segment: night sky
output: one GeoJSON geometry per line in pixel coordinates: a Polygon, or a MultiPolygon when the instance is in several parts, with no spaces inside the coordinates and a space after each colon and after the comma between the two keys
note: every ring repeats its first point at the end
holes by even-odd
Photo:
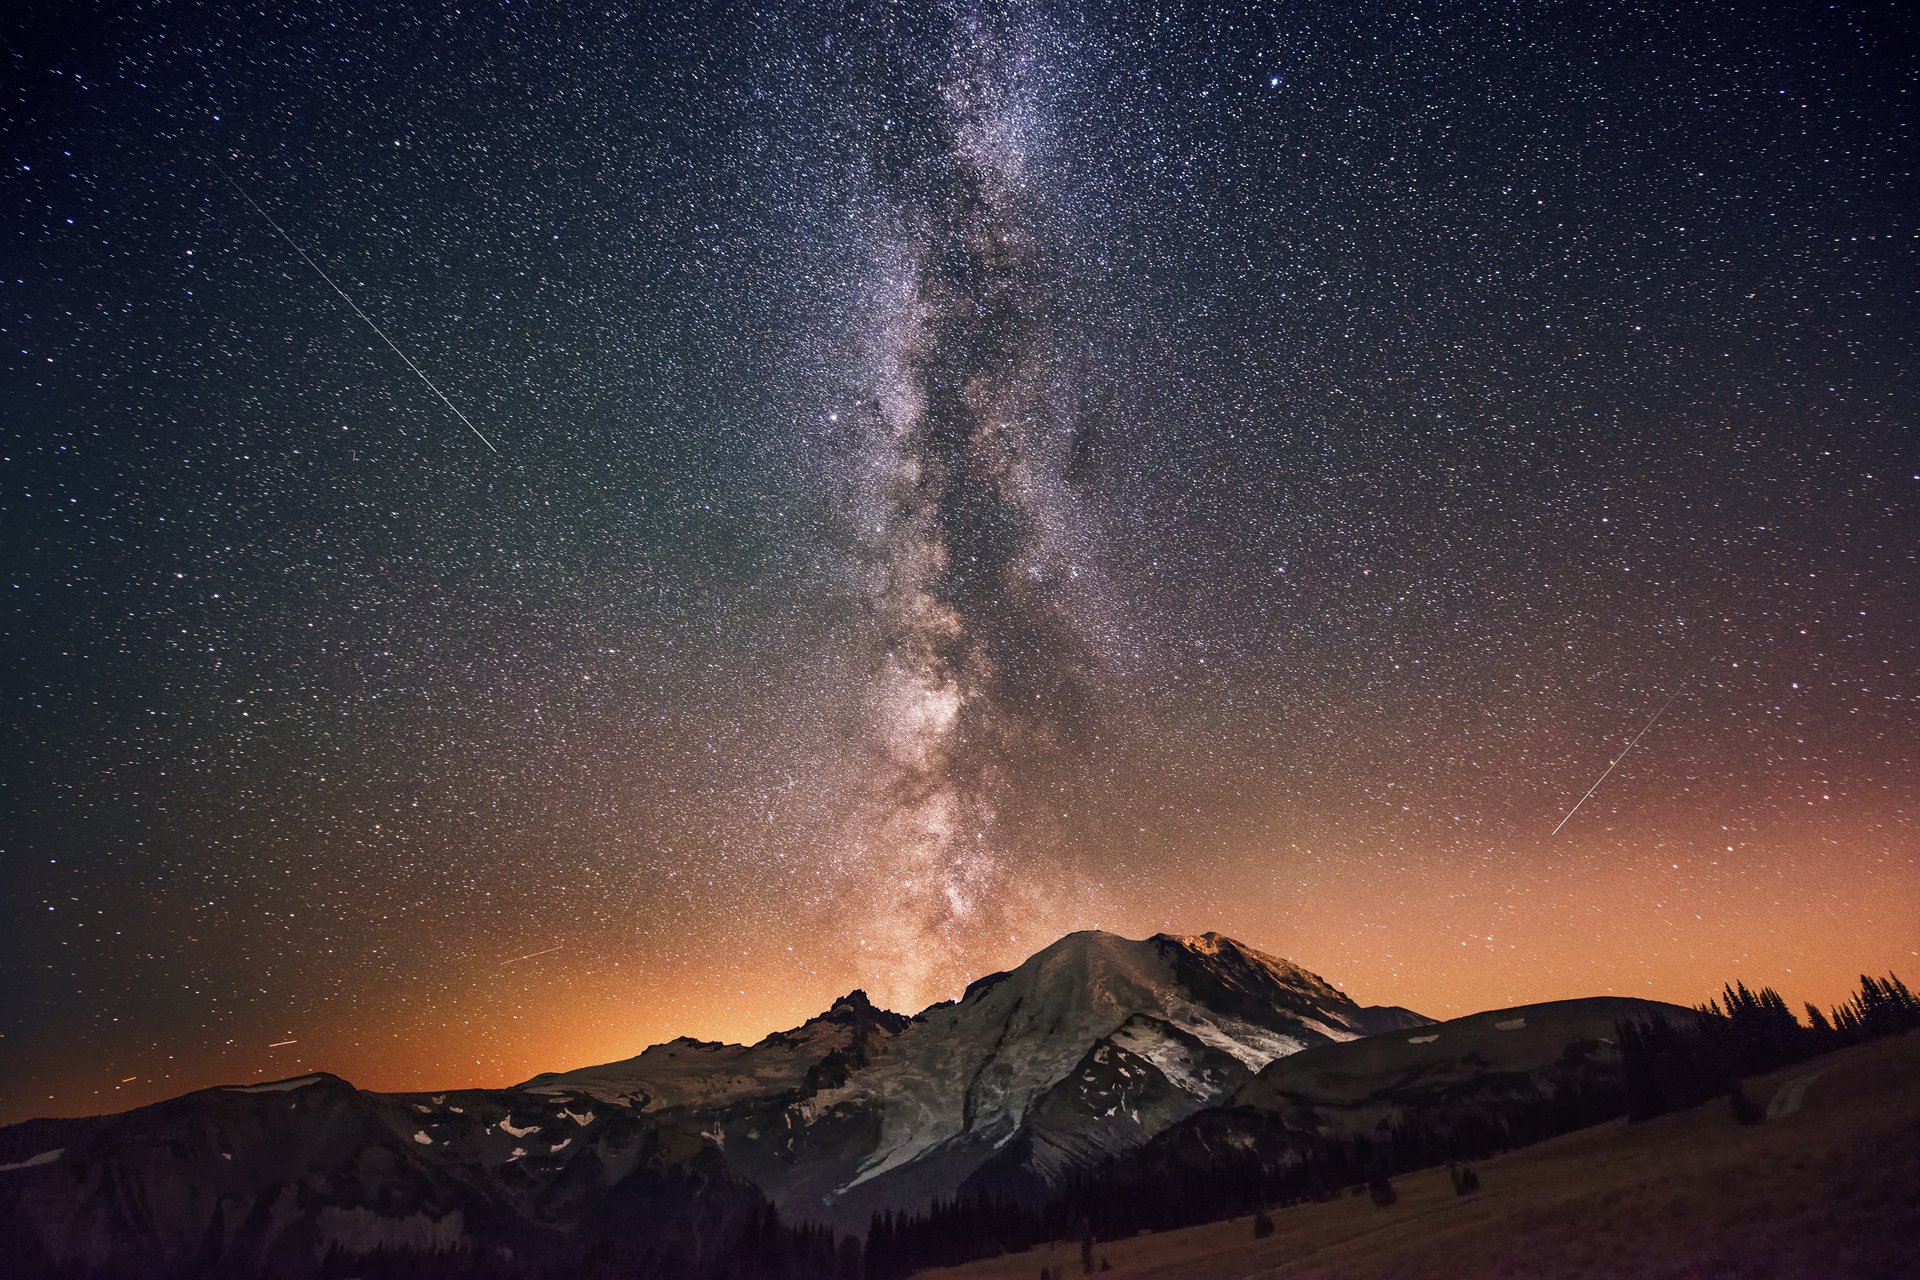
{"type": "Polygon", "coordinates": [[[911,1011],[1073,929],[1222,931],[1318,971],[1359,997],[1437,1015],[1604,991],[1697,1001],[1734,976],[1830,1002],[1863,970],[1920,970],[1920,669],[1916,23],[1903,5],[1105,5],[564,6],[63,5],[9,20],[0,239],[0,656],[0,1118],[119,1109],[203,1085],[330,1069],[370,1088],[494,1084],[631,1053],[675,1034],[748,1039],[804,1019],[853,986],[911,1011]]]}

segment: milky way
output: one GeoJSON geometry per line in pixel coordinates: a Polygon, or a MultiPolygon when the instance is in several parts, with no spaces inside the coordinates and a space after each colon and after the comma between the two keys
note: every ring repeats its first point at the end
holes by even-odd
{"type": "Polygon", "coordinates": [[[1059,402],[1047,328],[1047,289],[1025,164],[1019,54],[1011,22],[974,16],[955,21],[925,105],[876,166],[892,205],[882,223],[884,276],[869,342],[873,396],[849,411],[862,438],[856,477],[873,554],[872,608],[883,655],[874,697],[881,760],[848,855],[860,878],[882,889],[872,932],[880,939],[878,989],[909,1006],[933,993],[980,936],[1032,925],[1034,881],[1021,878],[998,829],[1000,796],[1074,733],[1084,700],[1085,656],[1056,586],[1059,578],[1080,571],[1056,530],[1072,499],[1065,486],[1074,426],[1059,402]]]}

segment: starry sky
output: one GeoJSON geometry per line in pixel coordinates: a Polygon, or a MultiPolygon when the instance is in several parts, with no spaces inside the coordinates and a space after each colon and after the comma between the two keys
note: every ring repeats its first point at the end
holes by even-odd
{"type": "Polygon", "coordinates": [[[0,1119],[120,1109],[204,1085],[329,1068],[369,1088],[494,1084],[628,1054],[677,1034],[747,1040],[804,1019],[853,986],[914,1010],[1076,928],[1227,932],[1377,1001],[1437,1015],[1605,991],[1696,1001],[1733,976],[1830,1002],[1863,970],[1920,969],[1920,637],[1915,19],[1898,4],[1005,4],[287,6],[63,4],[7,20],[0,253],[0,653],[0,1119]]]}

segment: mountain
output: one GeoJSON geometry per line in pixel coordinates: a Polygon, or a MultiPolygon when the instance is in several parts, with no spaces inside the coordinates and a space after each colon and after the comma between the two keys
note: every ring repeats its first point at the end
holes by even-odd
{"type": "Polygon", "coordinates": [[[1139,1144],[1182,1117],[1226,1099],[1262,1066],[1307,1047],[1351,1040],[1383,1027],[1426,1022],[1404,1011],[1362,1008],[1316,975],[1215,934],[1133,941],[1097,931],[1068,935],[1012,971],[976,981],[957,1003],[925,1011],[877,1054],[871,1069],[814,1101],[829,1116],[864,1115],[878,1132],[870,1148],[817,1166],[794,1186],[762,1182],[786,1209],[857,1223],[882,1206],[911,1205],[961,1189],[1037,1196],[1069,1173],[1139,1144]]]}
{"type": "Polygon", "coordinates": [[[677,1039],[617,1063],[539,1076],[508,1089],[386,1095],[361,1091],[331,1075],[207,1090],[118,1116],[30,1122],[0,1131],[0,1230],[21,1243],[15,1258],[30,1276],[60,1266],[128,1276],[258,1269],[299,1277],[329,1253],[422,1255],[473,1266],[582,1268],[591,1257],[616,1257],[628,1273],[719,1275],[739,1267],[739,1240],[787,1249],[768,1215],[859,1233],[877,1209],[917,1209],[933,1199],[976,1190],[1038,1203],[1060,1184],[1208,1109],[1242,1097],[1288,1056],[1429,1022],[1403,1009],[1360,1006],[1316,975],[1216,934],[1136,940],[1083,931],[911,1018],[877,1008],[858,990],[800,1026],[746,1046],[677,1039]]]}
{"type": "Polygon", "coordinates": [[[505,1259],[574,1259],[599,1244],[661,1273],[719,1274],[731,1249],[764,1210],[764,1200],[714,1149],[630,1109],[594,1107],[588,1098],[478,1090],[426,1095],[364,1093],[332,1075],[316,1074],[276,1082],[204,1090],[117,1116],[27,1123],[0,1131],[0,1235],[9,1241],[8,1275],[72,1274],[106,1276],[309,1275],[332,1253],[423,1255],[470,1268],[505,1259]],[[628,1229],[636,1217],[653,1225],[641,1236],[628,1229]]]}
{"type": "Polygon", "coordinates": [[[978,979],[961,997],[907,1019],[875,1010],[858,991],[802,1027],[747,1047],[677,1040],[620,1063],[535,1078],[523,1089],[584,1091],[701,1134],[791,1217],[828,1221],[846,1230],[861,1230],[875,1210],[915,1206],[965,1189],[1038,1199],[1065,1175],[1135,1146],[1194,1111],[1226,1100],[1269,1062],[1307,1048],[1428,1021],[1402,1009],[1361,1007],[1318,976],[1217,934],[1132,940],[1089,930],[1067,936],[1012,970],[978,979]]]}

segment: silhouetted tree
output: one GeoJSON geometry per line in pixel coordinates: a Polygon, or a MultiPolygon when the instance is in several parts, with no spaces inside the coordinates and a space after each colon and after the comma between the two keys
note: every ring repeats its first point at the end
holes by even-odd
{"type": "Polygon", "coordinates": [[[1778,992],[1768,987],[1754,993],[1742,981],[1723,987],[1724,1010],[1718,1000],[1700,1008],[1706,1016],[1702,1029],[1706,1035],[1721,1042],[1728,1067],[1737,1074],[1751,1074],[1763,1072],[1804,1057],[1811,1049],[1809,1030],[1801,1025],[1778,992]]]}
{"type": "Polygon", "coordinates": [[[1861,975],[1859,992],[1851,1003],[1849,1022],[1858,1028],[1859,1038],[1874,1037],[1902,1034],[1920,1024],[1920,1004],[1896,975],[1890,973],[1885,979],[1875,979],[1867,975],[1861,975]]]}
{"type": "Polygon", "coordinates": [[[861,1241],[853,1236],[845,1236],[840,1239],[837,1249],[835,1272],[837,1280],[864,1280],[863,1249],[861,1241]]]}

